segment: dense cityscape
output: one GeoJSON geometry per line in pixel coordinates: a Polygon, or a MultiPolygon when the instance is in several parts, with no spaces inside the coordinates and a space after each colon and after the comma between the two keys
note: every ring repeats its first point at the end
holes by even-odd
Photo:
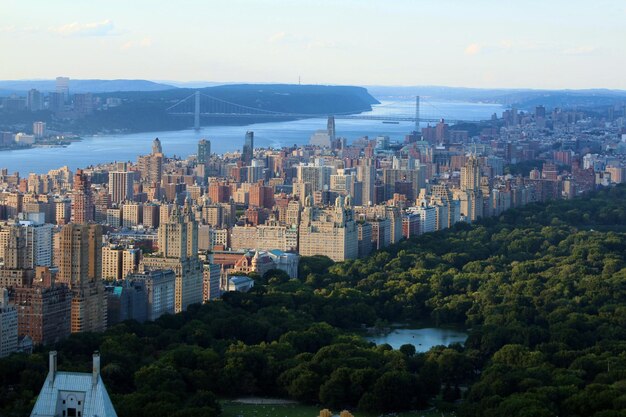
{"type": "MultiPolygon", "coordinates": [[[[300,257],[324,257],[335,262],[362,259],[401,240],[453,228],[460,222],[469,224],[533,203],[572,198],[626,181],[626,135],[624,107],[612,107],[606,116],[537,106],[532,112],[512,108],[470,127],[477,135],[444,121],[409,133],[397,141],[387,136],[363,137],[350,141],[336,134],[335,118],[329,115],[326,128],[312,132],[309,145],[277,149],[255,148],[253,131],[244,132],[240,151],[219,155],[211,152],[211,138],[199,140],[196,153],[184,159],[169,157],[158,138],[136,161],[93,165],[71,171],[66,165],[42,174],[1,171],[0,217],[4,219],[0,231],[2,310],[1,357],[57,344],[74,333],[99,332],[131,319],[141,323],[188,310],[191,305],[219,300],[225,292],[250,292],[259,278],[279,270],[288,279],[301,279],[300,257]]],[[[3,132],[3,143],[32,144],[49,139],[45,122],[35,121],[30,134],[3,132]]],[[[50,98],[67,96],[68,78],[57,78],[57,92],[50,98]]],[[[74,107],[91,107],[82,94],[73,96],[74,107]]],[[[27,103],[32,112],[37,105],[36,91],[29,91],[27,103]]],[[[4,108],[10,110],[15,97],[4,100],[4,108]]]]}
{"type": "Polygon", "coordinates": [[[159,2],[145,0],[96,2],[0,0],[0,380],[0,417],[626,417],[626,77],[626,7],[620,0],[584,1],[468,2],[349,0],[255,0],[159,2]]]}

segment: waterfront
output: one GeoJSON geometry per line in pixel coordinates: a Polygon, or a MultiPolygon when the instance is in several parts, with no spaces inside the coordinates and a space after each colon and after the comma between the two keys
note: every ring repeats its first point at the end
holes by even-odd
{"type": "MultiPolygon", "coordinates": [[[[41,174],[53,169],[66,165],[71,169],[115,161],[135,161],[138,155],[149,153],[152,140],[157,136],[161,140],[165,154],[170,157],[175,155],[185,157],[196,152],[198,140],[202,138],[210,139],[212,144],[212,152],[220,154],[241,149],[246,131],[250,130],[255,132],[255,147],[276,147],[306,144],[315,130],[326,128],[326,119],[316,118],[293,121],[251,124],[243,126],[205,126],[199,132],[192,129],[177,131],[135,133],[86,137],[82,140],[61,148],[34,148],[4,151],[0,153],[0,168],[6,168],[11,172],[19,171],[23,177],[30,172],[41,174]]],[[[427,118],[443,117],[451,119],[474,120],[489,119],[494,112],[500,114],[503,109],[501,105],[493,104],[454,102],[423,102],[420,108],[422,117],[427,118]]],[[[365,136],[374,137],[380,135],[388,135],[393,140],[403,140],[404,136],[415,128],[411,122],[401,122],[397,124],[389,124],[371,120],[351,120],[337,119],[336,124],[337,135],[346,137],[349,144],[356,139],[365,136]]],[[[365,114],[382,115],[398,114],[407,115],[414,111],[414,102],[410,100],[395,102],[384,101],[365,114]]]]}

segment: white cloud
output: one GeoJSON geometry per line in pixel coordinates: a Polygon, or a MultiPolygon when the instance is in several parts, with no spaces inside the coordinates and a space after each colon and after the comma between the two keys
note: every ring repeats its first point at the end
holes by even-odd
{"type": "Polygon", "coordinates": [[[465,55],[471,55],[469,56],[475,55],[479,53],[481,49],[481,47],[479,44],[475,43],[471,43],[466,47],[464,51],[465,55]]]}
{"type": "Polygon", "coordinates": [[[152,39],[148,37],[145,37],[141,39],[128,41],[123,44],[121,48],[125,50],[139,48],[146,48],[152,46],[152,39]]]}
{"type": "Polygon", "coordinates": [[[83,23],[74,22],[57,27],[50,30],[63,36],[104,36],[109,35],[113,32],[114,26],[113,22],[108,19],[99,22],[83,23]]]}

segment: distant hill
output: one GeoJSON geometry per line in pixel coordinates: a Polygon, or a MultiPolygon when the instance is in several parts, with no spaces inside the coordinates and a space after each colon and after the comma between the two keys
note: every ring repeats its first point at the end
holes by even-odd
{"type": "MultiPolygon", "coordinates": [[[[141,132],[184,129],[193,125],[193,117],[172,115],[167,112],[167,108],[190,96],[197,90],[188,88],[169,88],[164,90],[152,91],[114,91],[93,93],[103,102],[110,97],[121,99],[121,104],[114,107],[99,109],[84,117],[69,117],[45,111],[39,113],[23,112],[0,112],[0,130],[12,130],[26,126],[31,126],[34,120],[46,121],[51,130],[88,134],[108,132],[141,132]]],[[[274,112],[304,115],[327,115],[352,114],[370,111],[378,102],[364,87],[343,86],[269,84],[235,84],[210,87],[199,89],[203,94],[224,101],[251,108],[274,112]]],[[[293,116],[278,117],[263,115],[256,117],[218,116],[203,115],[200,121],[202,125],[244,125],[254,123],[294,120],[293,116]]],[[[184,112],[190,111],[192,105],[190,101],[184,112]]]]}
{"type": "MultiPolygon", "coordinates": [[[[124,91],[161,91],[176,88],[175,86],[144,80],[128,80],[124,79],[110,80],[102,80],[94,79],[88,80],[70,79],[70,93],[87,93],[85,92],[98,93],[124,91]]],[[[56,80],[9,80],[7,81],[0,81],[0,91],[6,92],[23,93],[33,88],[45,92],[56,91],[56,80]]]]}
{"type": "Polygon", "coordinates": [[[374,96],[380,99],[389,98],[408,98],[418,95],[431,100],[447,100],[477,102],[489,102],[518,107],[520,109],[532,109],[538,105],[543,105],[549,108],[558,107],[566,108],[581,107],[596,107],[622,103],[626,101],[626,91],[622,90],[596,89],[572,90],[545,90],[523,89],[489,89],[454,87],[434,86],[367,86],[368,91],[374,96]]]}

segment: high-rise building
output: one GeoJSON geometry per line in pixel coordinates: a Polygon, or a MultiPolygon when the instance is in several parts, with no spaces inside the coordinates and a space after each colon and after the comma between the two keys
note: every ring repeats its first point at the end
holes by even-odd
{"type": "Polygon", "coordinates": [[[27,100],[27,106],[29,111],[34,112],[39,111],[43,109],[43,97],[40,91],[35,89],[31,89],[28,93],[27,100]]]}
{"type": "Polygon", "coordinates": [[[142,224],[143,207],[142,203],[128,202],[123,205],[122,210],[122,226],[125,228],[131,228],[136,227],[142,224]]]}
{"type": "Polygon", "coordinates": [[[481,175],[481,171],[479,162],[477,158],[472,153],[468,158],[464,167],[461,168],[461,190],[471,190],[475,191],[480,189],[481,175]]]}
{"type": "Polygon", "coordinates": [[[0,358],[4,358],[17,350],[17,311],[14,305],[9,304],[9,291],[5,288],[0,288],[0,358]]]}
{"type": "Polygon", "coordinates": [[[254,131],[247,131],[245,136],[245,140],[242,152],[242,156],[241,158],[245,166],[246,165],[250,165],[253,158],[254,150],[254,131]]]}
{"type": "Polygon", "coordinates": [[[175,310],[175,285],[176,277],[174,271],[169,269],[163,270],[156,269],[140,273],[134,273],[128,277],[129,281],[143,281],[147,294],[147,320],[153,321],[165,314],[174,314],[175,310]]]}
{"type": "Polygon", "coordinates": [[[201,139],[198,143],[197,158],[198,164],[206,165],[210,158],[211,152],[211,142],[205,139],[201,139]]]}
{"type": "Polygon", "coordinates": [[[50,92],[48,98],[48,110],[56,113],[65,110],[65,99],[63,94],[58,92],[50,92]]]}
{"type": "Polygon", "coordinates": [[[220,297],[221,293],[220,289],[221,271],[221,266],[218,264],[204,263],[203,268],[203,299],[206,303],[206,301],[214,300],[220,297]]]}
{"type": "Polygon", "coordinates": [[[141,181],[156,187],[160,185],[162,176],[163,164],[163,156],[161,143],[159,139],[155,138],[152,145],[152,153],[149,155],[139,156],[137,164],[141,177],[141,181]]]}
{"type": "Polygon", "coordinates": [[[118,204],[126,200],[132,200],[133,196],[133,181],[134,173],[125,171],[115,171],[109,173],[109,193],[111,196],[111,201],[118,204]]]}
{"type": "Polygon", "coordinates": [[[34,135],[36,139],[40,139],[44,137],[46,134],[46,123],[41,121],[37,121],[33,123],[33,135],[34,135]]]}
{"type": "Polygon", "coordinates": [[[271,209],[274,205],[274,191],[273,187],[263,185],[262,181],[251,185],[249,192],[249,207],[261,207],[271,209]]]}
{"type": "Polygon", "coordinates": [[[84,116],[93,113],[94,104],[93,101],[93,97],[91,93],[86,93],[82,94],[74,94],[73,105],[74,111],[80,115],[84,116]]]}
{"type": "Polygon", "coordinates": [[[375,159],[368,158],[361,160],[362,164],[358,166],[357,174],[357,178],[362,184],[362,199],[363,205],[369,205],[374,204],[375,198],[375,194],[374,189],[376,181],[376,172],[375,159]]]}
{"type": "Polygon", "coordinates": [[[91,184],[88,176],[82,169],[78,169],[75,174],[71,204],[71,221],[74,223],[87,223],[94,220],[95,212],[91,188],[91,184]]]}
{"type": "Polygon", "coordinates": [[[35,345],[47,345],[61,341],[70,335],[71,327],[71,304],[72,294],[67,285],[56,283],[50,270],[46,267],[37,267],[35,274],[35,279],[29,285],[14,288],[12,292],[11,297],[18,311],[18,337],[29,336],[35,345]]]}
{"type": "Polygon", "coordinates": [[[333,172],[333,168],[329,166],[301,165],[297,166],[297,176],[298,182],[311,184],[311,192],[328,190],[330,186],[330,178],[333,172]]]}
{"type": "Polygon", "coordinates": [[[183,211],[176,202],[169,218],[165,221],[161,221],[158,232],[158,241],[159,251],[156,255],[143,257],[139,269],[144,272],[156,269],[173,269],[176,275],[176,285],[175,312],[185,311],[189,305],[202,302],[203,288],[203,266],[198,257],[198,225],[192,212],[189,200],[187,200],[183,211]]]}
{"type": "Polygon", "coordinates": [[[56,80],[56,93],[61,95],[64,104],[68,101],[69,97],[69,85],[70,79],[67,77],[57,77],[56,80]]]}
{"type": "Polygon", "coordinates": [[[336,139],[335,120],[334,116],[329,116],[327,122],[327,132],[331,142],[332,144],[336,139]]]}
{"type": "Polygon", "coordinates": [[[24,231],[25,245],[26,249],[25,260],[25,268],[34,269],[38,266],[52,267],[52,245],[53,225],[49,224],[30,221],[20,221],[20,226],[24,231]]]}
{"type": "Polygon", "coordinates": [[[16,351],[18,346],[18,320],[17,311],[14,305],[9,304],[8,290],[5,288],[0,288],[0,358],[5,357],[16,351]]]}
{"type": "Polygon", "coordinates": [[[102,231],[100,225],[68,224],[61,229],[60,236],[60,253],[58,281],[68,285],[72,292],[71,332],[93,331],[103,331],[106,327],[106,298],[102,281],[102,253],[101,249],[102,231]]]}
{"type": "Polygon", "coordinates": [[[305,200],[305,205],[299,226],[299,252],[302,256],[325,255],[336,261],[343,261],[347,259],[356,259],[358,255],[358,230],[354,218],[354,214],[349,197],[336,199],[334,207],[330,208],[315,207],[312,203],[312,197],[308,196],[305,200]]]}

